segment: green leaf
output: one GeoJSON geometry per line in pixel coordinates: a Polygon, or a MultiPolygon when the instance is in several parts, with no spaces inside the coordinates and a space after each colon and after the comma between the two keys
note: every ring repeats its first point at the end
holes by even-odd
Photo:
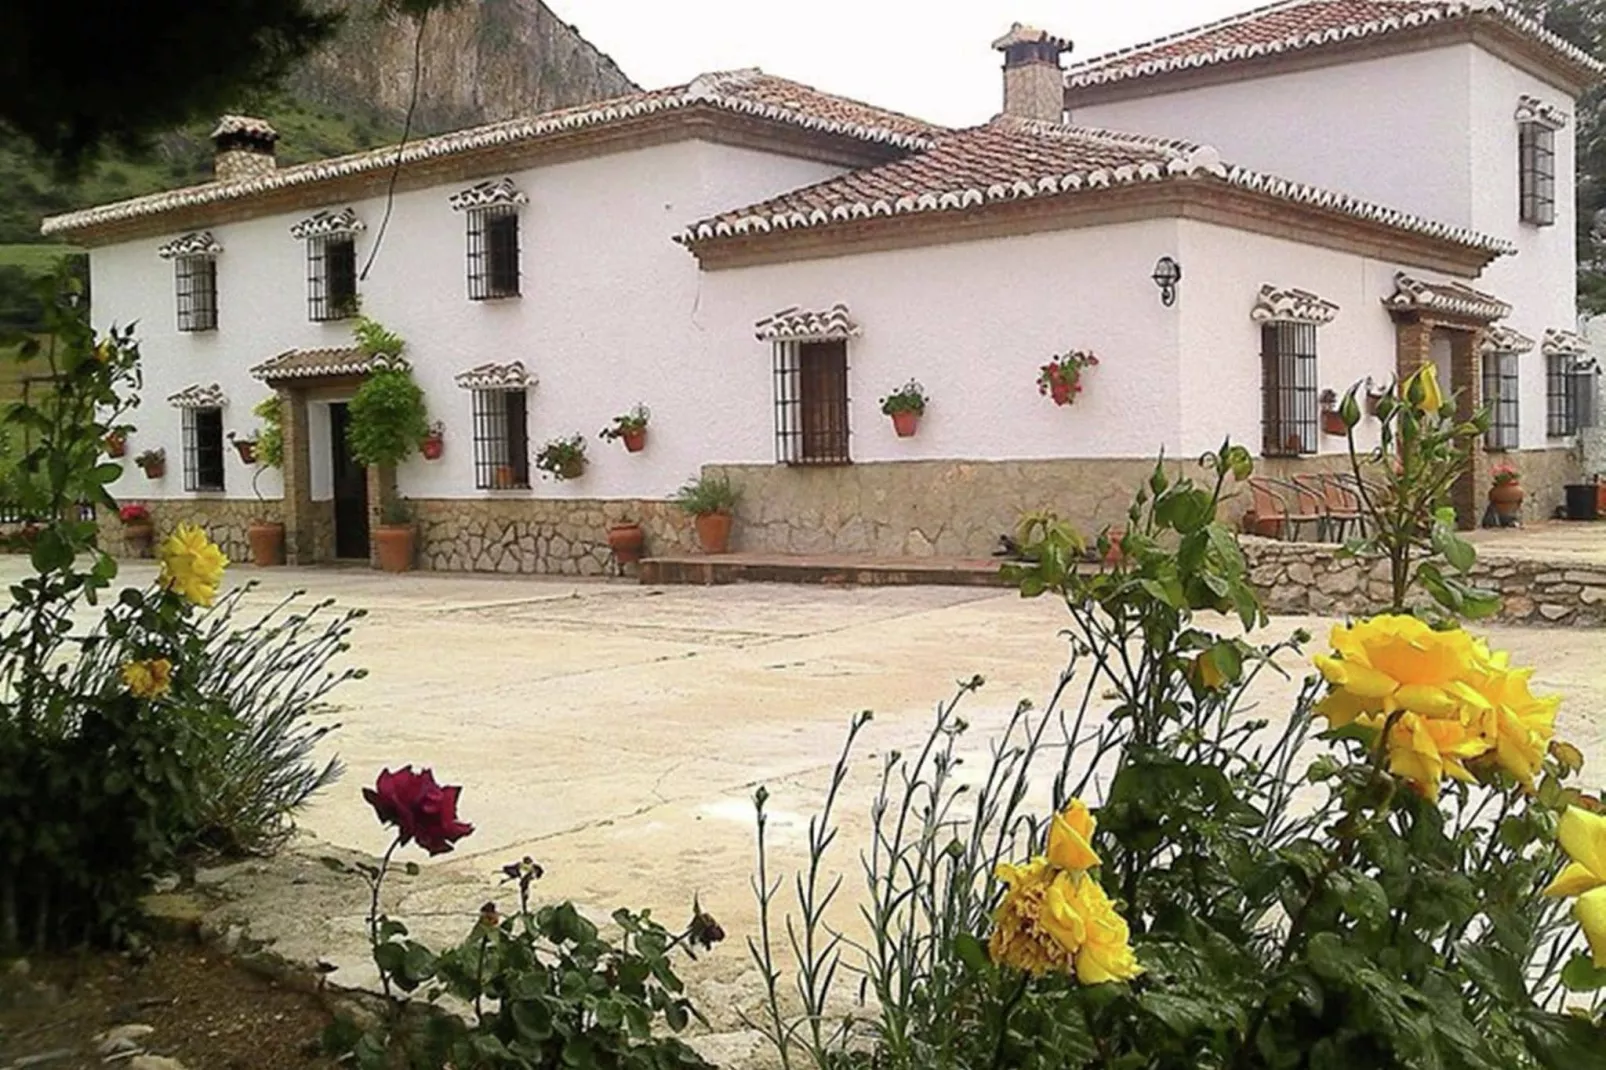
{"type": "Polygon", "coordinates": [[[1572,956],[1562,970],[1561,979],[1564,986],[1569,990],[1575,992],[1591,992],[1606,988],[1606,968],[1596,967],[1587,953],[1579,952],[1572,956]]]}
{"type": "Polygon", "coordinates": [[[968,932],[956,936],[954,943],[954,951],[962,963],[974,974],[985,975],[991,971],[992,966],[990,958],[985,946],[979,938],[968,932]]]}

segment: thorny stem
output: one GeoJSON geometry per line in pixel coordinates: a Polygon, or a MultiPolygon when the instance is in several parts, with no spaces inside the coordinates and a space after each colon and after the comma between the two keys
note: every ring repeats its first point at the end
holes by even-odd
{"type": "MultiPolygon", "coordinates": [[[[382,884],[394,852],[402,845],[402,835],[398,834],[387,849],[371,881],[371,899],[368,917],[371,949],[375,952],[377,966],[377,952],[379,945],[378,922],[382,884]]],[[[384,993],[388,998],[391,994],[389,972],[381,965],[379,969],[384,993]]]]}

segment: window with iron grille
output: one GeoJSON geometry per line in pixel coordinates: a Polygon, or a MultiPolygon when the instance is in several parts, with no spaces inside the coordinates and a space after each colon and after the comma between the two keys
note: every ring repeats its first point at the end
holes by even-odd
{"type": "Polygon", "coordinates": [[[351,317],[357,313],[357,277],[355,239],[351,233],[324,234],[307,238],[308,260],[308,297],[309,319],[313,321],[331,321],[351,317]]]}
{"type": "Polygon", "coordinates": [[[476,209],[467,212],[467,261],[469,296],[474,300],[515,297],[520,295],[519,243],[519,217],[517,207],[509,203],[476,209]]]}
{"type": "Polygon", "coordinates": [[[530,485],[529,443],[527,421],[527,392],[520,390],[474,390],[472,394],[472,404],[475,484],[478,489],[527,489],[530,485]]]}
{"type": "Polygon", "coordinates": [[[1318,396],[1316,381],[1316,324],[1303,322],[1272,322],[1262,327],[1263,456],[1294,456],[1317,452],[1318,396]]]}
{"type": "Polygon", "coordinates": [[[1513,352],[1489,352],[1484,355],[1482,376],[1484,403],[1489,407],[1491,422],[1485,437],[1485,448],[1490,451],[1505,451],[1519,448],[1519,404],[1518,355],[1513,352]]]}
{"type": "Polygon", "coordinates": [[[1572,358],[1565,354],[1548,354],[1546,359],[1547,437],[1564,437],[1572,434],[1577,430],[1574,408],[1574,390],[1572,382],[1571,367],[1572,358]]]}
{"type": "Polygon", "coordinates": [[[837,340],[817,342],[776,342],[774,348],[777,460],[790,465],[830,465],[850,463],[846,341],[837,340]]]}
{"type": "Polygon", "coordinates": [[[211,255],[178,256],[174,259],[178,326],[179,331],[204,331],[217,329],[217,289],[216,260],[211,255]]]}
{"type": "Polygon", "coordinates": [[[223,491],[225,487],[224,438],[221,408],[211,407],[183,408],[182,425],[184,489],[188,491],[223,491]]]}
{"type": "Polygon", "coordinates": [[[1570,404],[1575,430],[1592,429],[1599,426],[1600,367],[1598,361],[1576,362],[1571,372],[1571,395],[1570,404]]]}
{"type": "Polygon", "coordinates": [[[1522,122],[1519,128],[1520,220],[1524,222],[1543,226],[1555,223],[1555,131],[1540,122],[1522,122]]]}

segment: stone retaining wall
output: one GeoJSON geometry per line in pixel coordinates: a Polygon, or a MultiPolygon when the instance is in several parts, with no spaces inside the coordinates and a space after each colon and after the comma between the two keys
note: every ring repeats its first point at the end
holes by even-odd
{"type": "Polygon", "coordinates": [[[690,518],[671,503],[659,501],[508,499],[474,500],[447,499],[409,500],[417,511],[419,537],[417,567],[437,570],[601,576],[616,572],[607,542],[608,527],[631,520],[644,526],[648,553],[668,553],[689,551],[695,541],[690,518]]]}
{"type": "MultiPolygon", "coordinates": [[[[154,500],[126,499],[120,504],[144,504],[150,512],[158,544],[182,523],[192,523],[202,528],[220,547],[232,562],[245,562],[251,559],[246,530],[253,522],[279,522],[283,518],[279,500],[219,499],[196,498],[154,500]]],[[[122,535],[122,524],[116,511],[102,510],[97,518],[102,546],[116,557],[131,557],[122,535]]]]}
{"type": "MultiPolygon", "coordinates": [[[[1387,604],[1391,595],[1387,562],[1363,562],[1344,556],[1331,544],[1290,543],[1247,537],[1242,542],[1251,567],[1251,578],[1268,612],[1347,616],[1360,616],[1387,604]]],[[[1500,591],[1505,601],[1497,619],[1509,623],[1606,628],[1606,566],[1565,564],[1490,556],[1480,558],[1472,573],[1477,585],[1500,591]]]]}

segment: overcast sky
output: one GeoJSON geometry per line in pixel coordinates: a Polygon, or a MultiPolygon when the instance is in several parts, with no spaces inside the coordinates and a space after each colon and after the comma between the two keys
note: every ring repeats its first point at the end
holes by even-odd
{"type": "Polygon", "coordinates": [[[1265,0],[546,0],[551,8],[646,89],[684,82],[702,72],[752,66],[824,89],[955,126],[985,121],[999,110],[1001,95],[1000,57],[988,46],[1016,20],[1072,39],[1074,57],[1088,57],[1257,6],[1265,0]]]}

